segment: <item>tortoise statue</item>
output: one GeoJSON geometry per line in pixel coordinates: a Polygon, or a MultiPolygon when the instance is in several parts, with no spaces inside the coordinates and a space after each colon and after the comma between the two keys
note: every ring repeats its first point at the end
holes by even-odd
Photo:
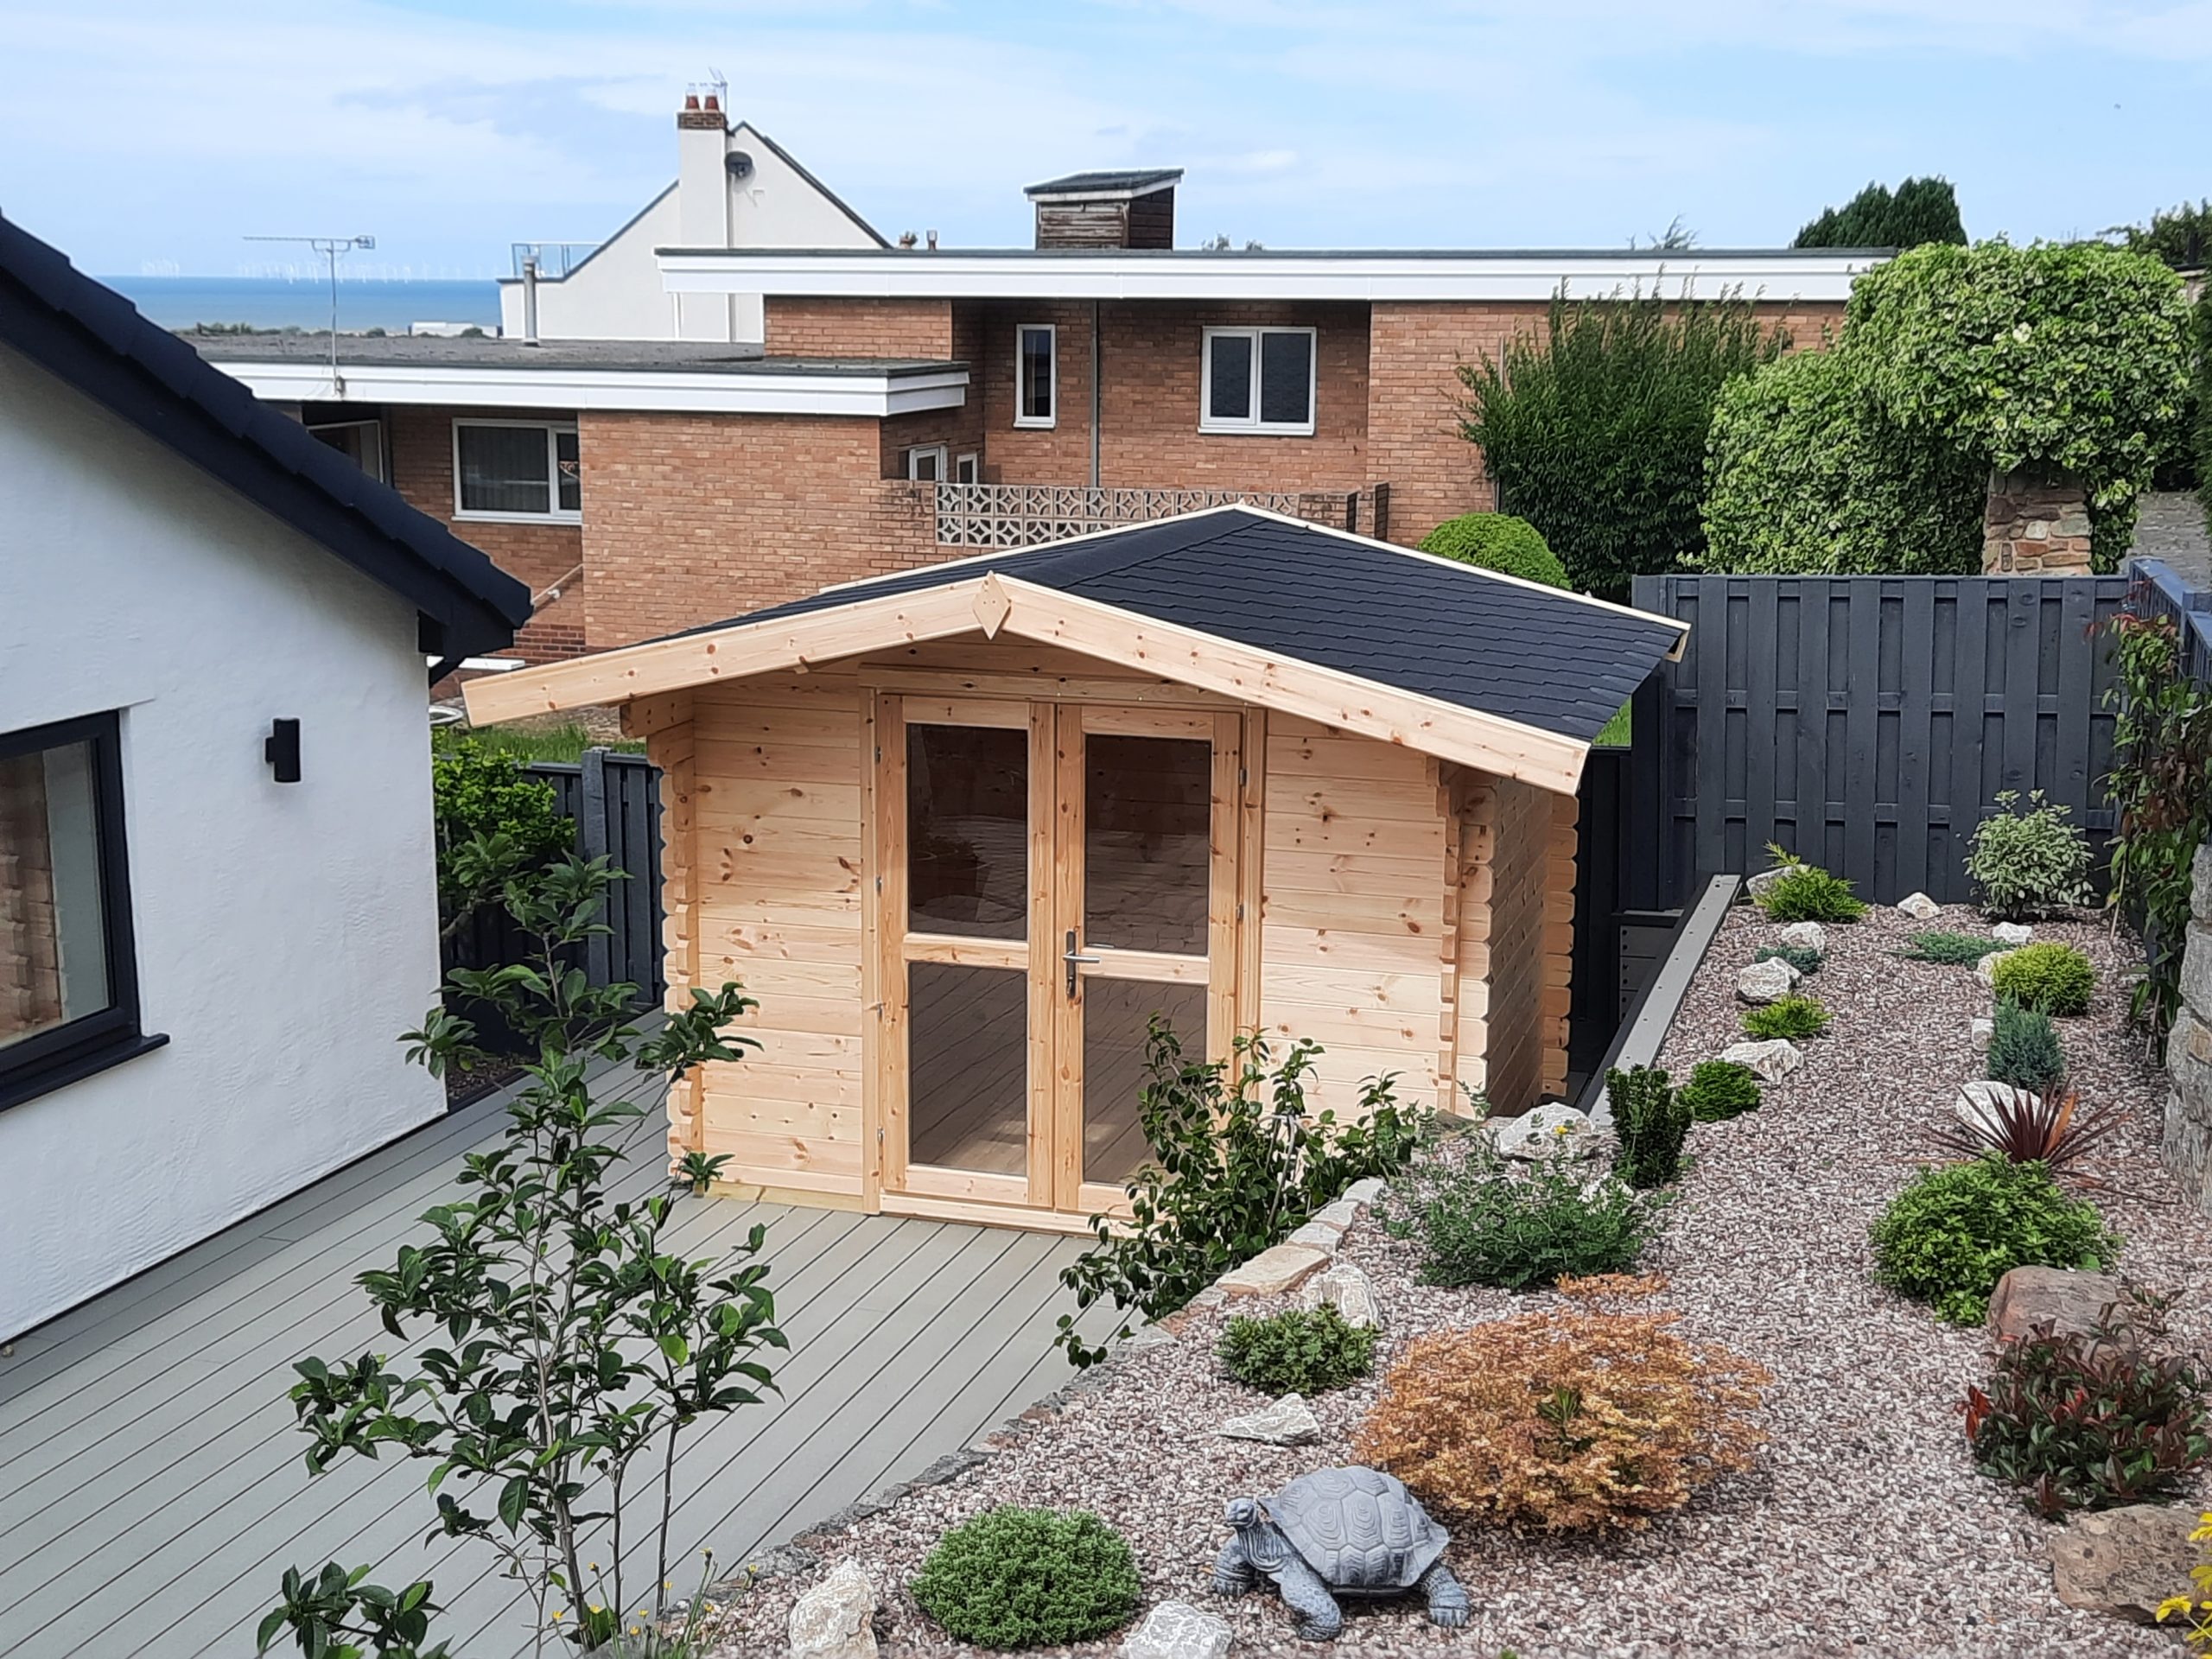
{"type": "Polygon", "coordinates": [[[1297,1634],[1309,1641],[1332,1641],[1343,1628],[1339,1596],[1388,1597],[1418,1590],[1427,1597],[1431,1621],[1449,1629],[1465,1625],[1470,1618],[1470,1599],[1441,1559],[1449,1536],[1396,1478],[1372,1469],[1351,1466],[1320,1470],[1294,1480],[1270,1499],[1239,1497],[1227,1503],[1225,1520],[1235,1534],[1217,1559],[1212,1588],[1224,1596],[1248,1593],[1271,1579],[1287,1606],[1300,1616],[1297,1634]]]}

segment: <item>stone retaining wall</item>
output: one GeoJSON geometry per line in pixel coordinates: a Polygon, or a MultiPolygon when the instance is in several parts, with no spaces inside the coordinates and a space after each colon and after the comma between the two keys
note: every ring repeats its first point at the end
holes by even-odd
{"type": "Polygon", "coordinates": [[[2169,1038],[2165,1060],[2173,1084],[2166,1102],[2163,1148],[2166,1164],[2201,1209],[2212,1215],[2212,842],[2198,849],[2193,866],[2191,917],[2181,977],[2182,1002],[2169,1038]]]}

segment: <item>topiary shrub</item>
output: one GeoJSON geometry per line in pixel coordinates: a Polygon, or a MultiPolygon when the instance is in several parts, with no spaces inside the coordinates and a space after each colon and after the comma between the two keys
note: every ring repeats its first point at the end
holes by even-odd
{"type": "Polygon", "coordinates": [[[1762,1040],[1783,1039],[1794,1041],[1820,1036],[1828,1029],[1831,1015],[1816,998],[1792,995],[1764,1006],[1745,1009],[1741,1017],[1742,1030],[1751,1038],[1762,1040]]]}
{"type": "Polygon", "coordinates": [[[2004,1273],[2024,1264],[2098,1270],[2112,1263],[2121,1246],[2092,1203],[2067,1197],[2040,1163],[2014,1164],[1991,1155],[1922,1172],[1871,1226],[1877,1281],[1908,1298],[1929,1304],[1941,1319],[1961,1325],[1979,1325],[1986,1317],[1989,1295],[2004,1273]]]}
{"type": "MultiPolygon", "coordinates": [[[[1382,1397],[1355,1437],[1354,1457],[1396,1476],[1428,1507],[1441,1515],[1552,1533],[1643,1529],[1652,1518],[1680,1510],[1701,1486],[1750,1467],[1764,1436],[1755,1417],[1770,1376],[1764,1368],[1713,1344],[1691,1343],[1672,1329],[1680,1316],[1568,1309],[1534,1313],[1416,1338],[1389,1374],[1382,1397]]],[[[1649,1282],[1600,1281],[1560,1286],[1576,1297],[1656,1288],[1649,1282]]]]}
{"type": "Polygon", "coordinates": [[[1937,930],[1915,932],[1910,938],[1908,948],[1898,954],[1906,959],[1951,965],[1974,965],[1988,955],[2003,948],[1988,937],[1949,931],[1937,930]]]}
{"type": "Polygon", "coordinates": [[[2005,790],[1993,798],[2001,811],[1980,822],[1971,833],[1965,869],[1981,893],[1984,909],[1990,914],[2013,920],[2026,919],[2056,909],[2088,903],[2094,895],[2088,879],[2091,853],[2082,830],[2067,822],[2071,809],[2062,804],[2045,804],[2041,791],[2031,791],[2026,809],[2018,809],[2019,792],[2005,790]]]}
{"type": "Polygon", "coordinates": [[[1693,1119],[1663,1069],[1637,1065],[1626,1071],[1608,1070],[1605,1083],[1618,1140],[1614,1171],[1631,1187],[1645,1190],[1668,1185],[1680,1178],[1682,1145],[1693,1119]]]}
{"type": "Polygon", "coordinates": [[[2085,954],[2075,947],[2057,942],[2041,942],[2023,946],[2002,955],[1993,969],[1993,988],[1999,997],[2012,999],[2024,1007],[2055,1015],[2078,1015],[2088,1012],[2095,984],[2095,971],[2085,954]]]}
{"type": "Polygon", "coordinates": [[[1989,1078],[2041,1093],[2064,1080],[2065,1063],[2059,1033],[2049,1015],[2039,1010],[2025,1008],[2009,997],[2000,997],[1995,1006],[1985,1067],[1989,1078]]]}
{"type": "Polygon", "coordinates": [[[1419,543],[1420,550],[1482,569],[1497,571],[1557,588],[1569,588],[1567,570],[1537,531],[1523,518],[1506,513],[1476,512],[1442,522],[1419,543]]]}
{"type": "Polygon", "coordinates": [[[1724,1060],[1708,1060],[1697,1064],[1680,1092],[1681,1102],[1695,1122],[1719,1122],[1759,1108],[1763,1099],[1756,1075],[1746,1065],[1724,1060]]]}
{"type": "Polygon", "coordinates": [[[1755,901],[1769,920],[1784,924],[1807,920],[1829,924],[1853,923],[1862,918],[1867,908],[1866,903],[1853,895],[1850,880],[1835,876],[1816,866],[1796,861],[1777,849],[1772,849],[1783,873],[1756,896],[1755,901]]]}
{"type": "Polygon", "coordinates": [[[1333,1306],[1309,1310],[1294,1309],[1264,1317],[1241,1316],[1230,1320],[1217,1345],[1217,1355],[1237,1381],[1275,1396],[1294,1392],[1308,1395],[1339,1389],[1371,1373],[1376,1331],[1348,1324],[1333,1306]]]}
{"type": "Polygon", "coordinates": [[[1548,1158],[1521,1172],[1493,1149],[1477,1147],[1459,1166],[1416,1167],[1408,1221],[1391,1223],[1394,1233],[1418,1232],[1427,1252],[1420,1273],[1423,1283],[1454,1287],[1478,1285],[1521,1292],[1548,1287],[1560,1279],[1626,1271],[1634,1266],[1649,1236],[1653,1217],[1648,1203],[1618,1179],[1588,1183],[1573,1160],[1548,1158]]]}
{"type": "Polygon", "coordinates": [[[1906,249],[1933,241],[1962,245],[1967,241],[1952,185],[1939,175],[1905,178],[1893,193],[1878,181],[1870,183],[1840,209],[1828,208],[1802,229],[1791,245],[1798,248],[1906,249]]]}
{"type": "Polygon", "coordinates": [[[1797,969],[1800,974],[1808,976],[1818,971],[1824,959],[1821,950],[1813,947],[1790,944],[1771,944],[1760,947],[1754,952],[1752,960],[1756,962],[1774,959],[1784,961],[1797,969]]]}
{"type": "Polygon", "coordinates": [[[958,1640],[1000,1650],[1071,1643],[1103,1636],[1127,1624],[1138,1607],[1141,1585],[1127,1541],[1093,1513],[1005,1506],[986,1511],[946,1532],[909,1586],[921,1609],[958,1640]]]}

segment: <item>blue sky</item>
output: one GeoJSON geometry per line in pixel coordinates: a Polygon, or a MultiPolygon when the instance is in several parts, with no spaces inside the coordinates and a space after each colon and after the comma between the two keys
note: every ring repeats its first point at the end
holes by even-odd
{"type": "Polygon", "coordinates": [[[2024,238],[2087,233],[2212,189],[2212,0],[1675,0],[1302,3],[1296,0],[0,0],[0,208],[97,273],[233,275],[271,255],[241,240],[253,232],[371,232],[380,245],[361,262],[396,274],[478,276],[503,270],[512,239],[598,239],[674,175],[672,114],[684,84],[720,70],[734,103],[889,234],[935,228],[949,244],[1019,245],[1029,234],[1023,183],[1076,167],[1165,162],[1190,169],[1178,206],[1182,241],[1222,233],[1274,246],[1620,246],[1681,218],[1706,247],[1783,245],[1811,214],[1872,179],[1940,171],[1956,183],[1970,232],[2024,238]]]}

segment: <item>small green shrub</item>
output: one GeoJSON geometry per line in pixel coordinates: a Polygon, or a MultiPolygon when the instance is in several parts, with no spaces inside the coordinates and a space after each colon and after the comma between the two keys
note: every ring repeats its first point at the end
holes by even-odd
{"type": "Polygon", "coordinates": [[[1217,1354],[1236,1380],[1274,1396],[1296,1392],[1307,1396],[1344,1387],[1371,1373],[1376,1331],[1348,1324],[1333,1306],[1310,1310],[1294,1309],[1264,1317],[1242,1316],[1231,1320],[1218,1343],[1217,1354]]]}
{"type": "Polygon", "coordinates": [[[1754,952],[1753,962],[1776,959],[1786,962],[1802,975],[1809,975],[1818,971],[1824,959],[1821,950],[1813,947],[1790,944],[1771,944],[1760,947],[1754,952]]]}
{"type": "Polygon", "coordinates": [[[1986,1052],[1986,1072],[1990,1078],[2039,1093],[2060,1083],[2065,1076],[2065,1062],[2059,1033],[2049,1015],[2039,1010],[2026,1008],[2007,996],[1997,1001],[1986,1052]]]}
{"type": "Polygon", "coordinates": [[[1606,1075],[1606,1086],[1618,1140],[1614,1171],[1634,1189],[1645,1190],[1669,1185],[1680,1177],[1682,1146],[1692,1120],[1690,1112],[1663,1069],[1639,1065],[1626,1071],[1610,1070],[1606,1075]]]}
{"type": "Polygon", "coordinates": [[[2068,1197],[2039,1163],[2012,1164],[1997,1155],[1923,1171],[1872,1225],[1876,1281],[1898,1294],[1930,1305],[1940,1318],[1960,1325],[1977,1325],[1986,1317],[1989,1295],[2004,1273],[2024,1264],[2098,1270],[2116,1259],[2121,1242],[2107,1230],[2094,1204],[2068,1197]]]}
{"type": "Polygon", "coordinates": [[[986,1511],[944,1534],[910,1586],[917,1604],[957,1639],[998,1650],[1065,1644],[1103,1636],[1128,1623],[1138,1606],[1141,1585],[1127,1541],[1093,1513],[1005,1506],[986,1511]]]}
{"type": "Polygon", "coordinates": [[[1965,869],[1981,893],[1984,908],[1993,915],[2020,920],[2060,908],[2088,903],[2093,896],[2088,878],[2091,854],[2083,831],[2066,821],[2071,810],[2064,804],[2044,803],[2041,791],[2031,792],[2026,809],[2018,809],[2019,792],[2007,790],[1994,797],[2001,812],[1979,822],[1971,834],[1965,869]]]}
{"type": "Polygon", "coordinates": [[[2075,947],[2054,941],[2027,944],[2005,954],[1995,965],[1993,975],[1995,993],[2018,1001],[2022,1007],[2056,1016],[2079,1015],[2088,1011],[2095,983],[2095,972],[2085,954],[2075,947]]]}
{"type": "Polygon", "coordinates": [[[1809,921],[1833,924],[1856,922],[1864,916],[1868,906],[1853,894],[1851,882],[1812,865],[1792,861],[1784,854],[1779,860],[1787,872],[1764,890],[1756,901],[1769,920],[1779,923],[1809,921]]]}
{"type": "Polygon", "coordinates": [[[1822,1035],[1830,1025],[1830,1015],[1818,999],[1800,995],[1788,995],[1766,1005],[1746,1009],[1741,1016],[1741,1026],[1747,1036],[1756,1039],[1785,1039],[1795,1041],[1822,1035]]]}
{"type": "Polygon", "coordinates": [[[1763,1099],[1756,1075],[1751,1068],[1739,1063],[1723,1060],[1707,1060],[1695,1065],[1688,1082],[1680,1090],[1681,1099],[1695,1122],[1721,1122],[1760,1107],[1763,1099]]]}
{"type": "Polygon", "coordinates": [[[436,737],[432,755],[434,827],[442,931],[448,935],[457,931],[483,906],[498,896],[506,879],[543,868],[570,850],[574,839],[574,822],[560,814],[552,785],[527,773],[516,758],[476,734],[436,737]]]}
{"type": "Polygon", "coordinates": [[[1572,1160],[1548,1159],[1517,1172],[1496,1151],[1481,1147],[1455,1167],[1422,1169],[1415,1175],[1410,1222],[1392,1224],[1392,1231],[1418,1231],[1427,1251],[1421,1272],[1423,1283],[1455,1287],[1478,1285],[1521,1292],[1548,1287],[1558,1280],[1629,1271],[1643,1250],[1652,1224],[1649,1203],[1618,1179],[1607,1178],[1585,1187],[1584,1173],[1572,1160]]]}
{"type": "Polygon", "coordinates": [[[1508,513],[1474,512],[1443,522],[1419,543],[1420,550],[1468,564],[1562,589],[1569,586],[1567,570],[1538,531],[1524,519],[1508,513]]]}
{"type": "Polygon", "coordinates": [[[1908,948],[1898,954],[1907,959],[1949,965],[1975,965],[1986,956],[2005,948],[1986,936],[1938,930],[1912,933],[1908,948]]]}

